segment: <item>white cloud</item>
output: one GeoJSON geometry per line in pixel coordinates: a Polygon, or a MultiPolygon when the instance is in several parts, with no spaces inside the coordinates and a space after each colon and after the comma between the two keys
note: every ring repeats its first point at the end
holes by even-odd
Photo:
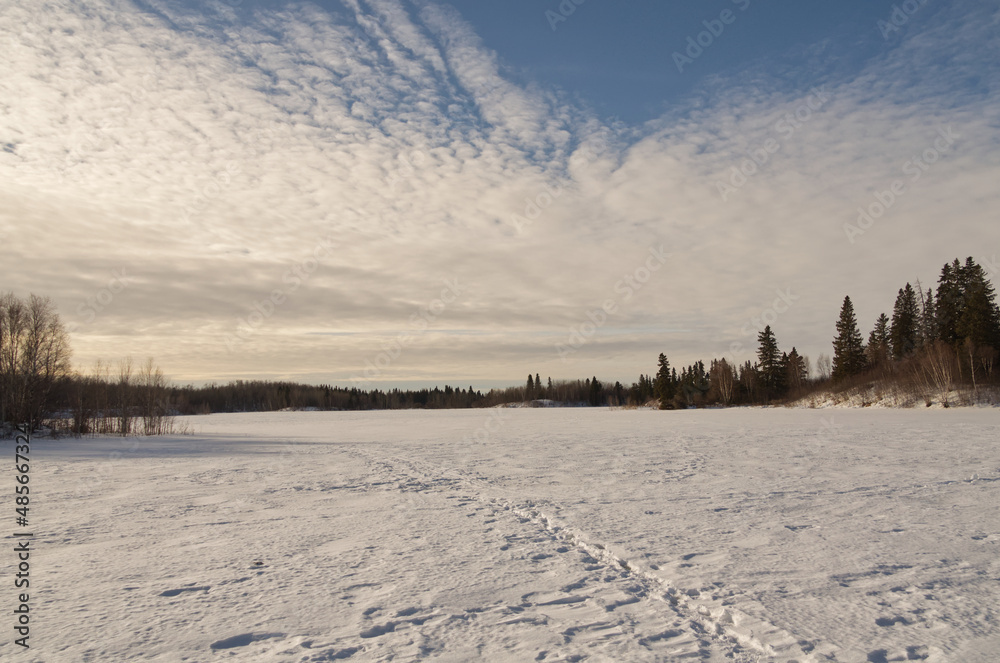
{"type": "Polygon", "coordinates": [[[354,1],[335,14],[306,3],[238,12],[221,5],[192,10],[170,3],[46,2],[29,10],[11,6],[0,20],[0,113],[0,231],[8,256],[0,287],[51,294],[69,322],[82,302],[103,286],[112,270],[125,266],[136,276],[122,296],[74,335],[79,362],[122,354],[155,355],[172,374],[188,380],[262,374],[345,382],[438,291],[443,278],[458,276],[468,290],[386,373],[389,379],[518,380],[528,371],[567,377],[588,374],[626,380],[653,369],[656,354],[666,350],[675,363],[728,354],[731,342],[755,345],[739,331],[774,300],[774,290],[791,288],[800,298],[774,325],[781,343],[811,353],[826,352],[842,295],[852,294],[866,328],[905,280],[930,280],[945,259],[996,250],[998,100],[991,27],[995,11],[945,12],[923,33],[914,29],[884,56],[850,77],[824,82],[828,100],[790,133],[776,123],[809,101],[809,93],[759,75],[756,89],[725,79],[703,93],[713,103],[684,107],[645,127],[610,129],[539,87],[525,89],[503,79],[499,56],[487,50],[454,10],[427,2],[419,8],[393,0],[354,1]],[[848,243],[842,226],[901,174],[903,162],[933,145],[938,128],[951,126],[961,138],[861,239],[848,243]],[[661,243],[672,256],[567,365],[559,362],[553,346],[600,303],[661,243]],[[224,343],[240,323],[327,236],[335,248],[310,277],[232,354],[224,343]],[[753,148],[778,140],[781,148],[725,202],[716,188],[753,148]],[[511,221],[531,211],[525,199],[543,203],[532,222],[518,229],[511,221]]]}

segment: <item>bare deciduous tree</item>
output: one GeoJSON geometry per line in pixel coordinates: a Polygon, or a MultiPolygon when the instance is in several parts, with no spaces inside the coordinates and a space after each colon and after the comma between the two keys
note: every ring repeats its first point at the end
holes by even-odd
{"type": "Polygon", "coordinates": [[[67,333],[50,299],[31,294],[25,302],[10,293],[0,295],[0,420],[14,424],[26,424],[33,430],[38,427],[45,415],[51,392],[58,381],[69,374],[70,347],[67,333]]]}

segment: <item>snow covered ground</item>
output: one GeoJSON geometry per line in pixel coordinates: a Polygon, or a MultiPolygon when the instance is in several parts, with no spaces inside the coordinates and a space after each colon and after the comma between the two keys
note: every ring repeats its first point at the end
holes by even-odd
{"type": "MultiPolygon", "coordinates": [[[[10,618],[0,648],[2,661],[183,661],[575,661],[1000,661],[1000,410],[973,408],[943,410],[825,410],[747,409],[671,412],[595,409],[515,409],[349,413],[298,412],[189,418],[194,435],[169,438],[36,441],[32,455],[32,649],[15,648],[10,618]]],[[[3,578],[11,578],[15,563],[10,537],[0,560],[3,578]]],[[[3,606],[13,599],[12,583],[4,582],[3,606]]]]}

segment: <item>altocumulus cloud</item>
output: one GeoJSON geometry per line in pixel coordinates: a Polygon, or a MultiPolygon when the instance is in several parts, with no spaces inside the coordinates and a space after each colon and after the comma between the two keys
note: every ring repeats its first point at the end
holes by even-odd
{"type": "MultiPolygon", "coordinates": [[[[743,82],[721,75],[656,121],[638,127],[611,126],[554,90],[516,84],[503,76],[503,64],[453,8],[432,2],[346,1],[335,11],[304,3],[247,4],[52,0],[21,7],[8,2],[0,17],[0,230],[5,256],[0,287],[53,295],[73,332],[78,364],[102,357],[154,355],[175,378],[193,380],[254,375],[345,383],[440,290],[442,279],[460,279],[464,293],[384,371],[386,381],[519,379],[526,371],[632,380],[666,350],[675,362],[728,354],[747,321],[769,306],[776,288],[795,292],[799,299],[775,325],[779,340],[808,353],[828,352],[835,313],[844,294],[853,294],[864,327],[886,308],[895,289],[952,257],[997,252],[998,100],[997,9],[963,1],[908,31],[851,74],[797,76],[809,84],[793,86],[760,70],[743,82]],[[862,238],[848,242],[843,227],[947,126],[961,138],[862,238]],[[670,257],[649,286],[636,293],[565,366],[554,347],[661,244],[670,257]],[[771,138],[781,145],[736,192],[722,200],[717,184],[771,138]],[[272,312],[230,353],[224,341],[277,289],[283,296],[272,312]],[[129,274],[128,285],[95,315],[78,316],[79,305],[101,292],[117,269],[129,274]],[[778,123],[808,102],[819,86],[826,100],[788,133],[778,123]],[[323,258],[293,290],[286,277],[323,245],[323,258]],[[557,191],[527,226],[512,224],[545,191],[557,191]]],[[[821,56],[801,66],[822,72],[821,56]]]]}

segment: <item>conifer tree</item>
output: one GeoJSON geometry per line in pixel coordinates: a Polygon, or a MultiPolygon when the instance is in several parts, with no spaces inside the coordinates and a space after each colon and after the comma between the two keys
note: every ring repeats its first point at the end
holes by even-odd
{"type": "Polygon", "coordinates": [[[997,306],[995,290],[986,277],[985,271],[969,257],[962,269],[963,305],[960,311],[955,330],[958,342],[964,342],[967,338],[977,347],[991,346],[995,349],[1000,348],[1000,311],[997,306]]]}
{"type": "Polygon", "coordinates": [[[890,354],[890,321],[883,312],[876,321],[875,326],[869,336],[866,352],[869,365],[873,367],[879,366],[884,364],[888,361],[890,354]]]}
{"type": "Polygon", "coordinates": [[[589,381],[589,405],[596,406],[602,405],[603,385],[595,376],[589,381]]]}
{"type": "Polygon", "coordinates": [[[794,346],[787,356],[785,370],[785,383],[787,387],[793,394],[802,388],[805,384],[808,378],[808,372],[804,358],[798,354],[797,350],[794,346]]]}
{"type": "Polygon", "coordinates": [[[962,306],[963,294],[961,281],[962,275],[962,267],[956,258],[952,264],[945,264],[942,268],[937,289],[936,310],[936,323],[938,338],[951,346],[956,346],[959,338],[957,328],[962,306]]]}
{"type": "Polygon", "coordinates": [[[781,391],[783,372],[782,360],[776,339],[769,325],[758,335],[759,346],[757,355],[758,359],[758,368],[764,386],[776,395],[781,391]]]}
{"type": "Polygon", "coordinates": [[[844,299],[839,319],[836,325],[837,335],[833,343],[834,349],[832,376],[835,381],[842,380],[858,374],[865,370],[866,358],[862,338],[858,328],[854,308],[849,296],[844,299]]]}
{"type": "Polygon", "coordinates": [[[894,307],[889,336],[893,359],[899,360],[913,353],[917,347],[919,324],[919,311],[916,294],[911,285],[907,283],[904,288],[900,288],[894,307]]]}
{"type": "Polygon", "coordinates": [[[672,377],[669,362],[665,354],[661,353],[658,359],[658,369],[653,386],[653,392],[655,397],[659,399],[661,409],[666,409],[672,400],[676,392],[675,384],[677,379],[672,377]]]}
{"type": "Polygon", "coordinates": [[[933,288],[928,288],[926,294],[921,297],[922,301],[921,322],[920,327],[921,345],[926,346],[931,344],[938,339],[939,335],[936,316],[936,307],[933,288]]]}

